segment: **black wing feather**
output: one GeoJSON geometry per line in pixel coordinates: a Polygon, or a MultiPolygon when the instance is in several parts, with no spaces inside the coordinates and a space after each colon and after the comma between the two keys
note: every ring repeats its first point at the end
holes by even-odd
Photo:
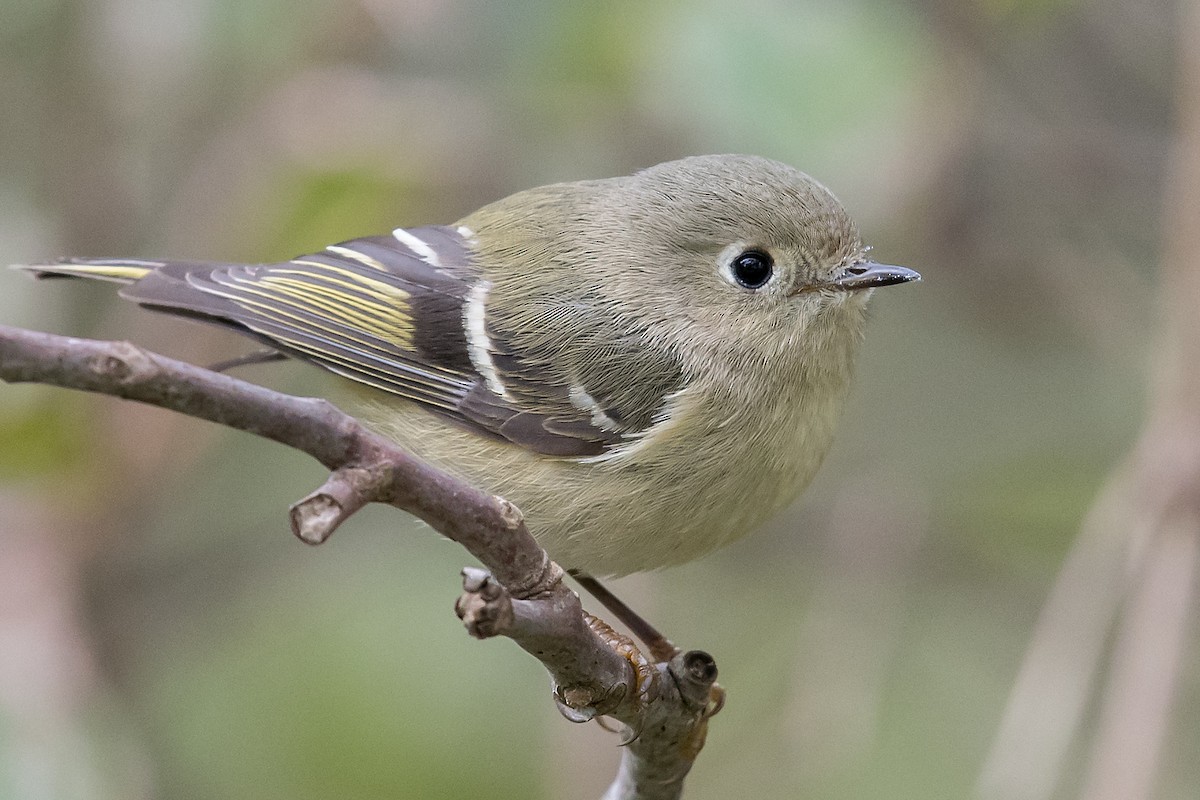
{"type": "Polygon", "coordinates": [[[482,434],[506,440],[539,453],[560,457],[596,456],[635,436],[657,420],[669,394],[682,386],[679,367],[651,354],[633,336],[624,347],[590,350],[555,335],[552,319],[530,339],[487,307],[486,330],[486,365],[474,363],[464,316],[473,290],[482,279],[472,260],[471,245],[455,227],[428,226],[381,236],[353,239],[287,262],[252,265],[190,261],[82,260],[30,267],[38,275],[106,278],[125,282],[121,295],[146,307],[226,325],[285,353],[380,390],[404,397],[482,434]],[[481,370],[502,383],[503,392],[493,391],[481,370]]]}

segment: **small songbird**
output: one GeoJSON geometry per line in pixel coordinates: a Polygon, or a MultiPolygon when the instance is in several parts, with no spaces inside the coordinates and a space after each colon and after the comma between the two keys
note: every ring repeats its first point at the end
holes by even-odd
{"type": "Polygon", "coordinates": [[[420,457],[519,506],[534,536],[561,565],[598,575],[619,575],[690,561],[749,532],[804,490],[829,448],[863,332],[870,289],[920,279],[913,270],[871,262],[850,217],[825,186],[783,163],[745,155],[714,155],[671,161],[625,177],[557,184],[523,191],[486,206],[452,225],[419,227],[344,242],[285,262],[260,264],[87,258],[23,267],[40,275],[100,278],[125,283],[119,294],[148,308],[223,324],[259,340],[280,353],[317,364],[354,382],[355,414],[420,457]]]}

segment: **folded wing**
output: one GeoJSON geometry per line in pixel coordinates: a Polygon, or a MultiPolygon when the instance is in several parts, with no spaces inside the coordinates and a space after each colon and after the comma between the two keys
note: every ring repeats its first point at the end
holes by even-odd
{"type": "Polygon", "coordinates": [[[347,241],[286,262],[252,265],[228,263],[118,259],[80,259],[26,268],[40,275],[107,279],[125,283],[120,295],[149,308],[224,324],[262,341],[286,354],[314,363],[344,377],[414,402],[479,432],[547,455],[563,457],[597,456],[637,436],[657,420],[669,395],[680,387],[681,377],[677,365],[659,363],[630,339],[623,346],[628,352],[614,361],[613,346],[581,357],[571,368],[520,348],[518,331],[507,331],[489,315],[488,282],[479,275],[464,231],[444,226],[429,226],[347,241]]]}

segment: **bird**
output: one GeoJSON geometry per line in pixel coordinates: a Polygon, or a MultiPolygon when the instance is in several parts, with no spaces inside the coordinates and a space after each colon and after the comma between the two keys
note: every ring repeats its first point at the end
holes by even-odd
{"type": "Polygon", "coordinates": [[[121,282],[120,296],[152,310],[224,325],[263,343],[274,353],[314,364],[344,378],[351,414],[422,459],[519,507],[539,544],[561,565],[593,576],[618,576],[685,563],[738,539],[792,502],[809,484],[827,453],[848,391],[873,289],[921,279],[912,269],[874,262],[847,210],[822,183],[786,164],[757,156],[727,154],[681,158],[620,177],[553,184],[522,191],[482,207],[455,223],[396,229],[388,234],[351,239],[290,260],[260,264],[116,258],[77,258],[18,267],[42,277],[93,278],[121,282]]]}

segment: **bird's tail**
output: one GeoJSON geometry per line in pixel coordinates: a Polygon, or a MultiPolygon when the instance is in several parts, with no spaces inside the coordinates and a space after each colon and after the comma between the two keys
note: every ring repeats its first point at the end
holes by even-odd
{"type": "Polygon", "coordinates": [[[135,259],[65,259],[61,261],[43,264],[12,265],[13,269],[29,272],[39,278],[85,278],[114,281],[125,284],[135,283],[165,263],[161,262],[135,259]]]}

